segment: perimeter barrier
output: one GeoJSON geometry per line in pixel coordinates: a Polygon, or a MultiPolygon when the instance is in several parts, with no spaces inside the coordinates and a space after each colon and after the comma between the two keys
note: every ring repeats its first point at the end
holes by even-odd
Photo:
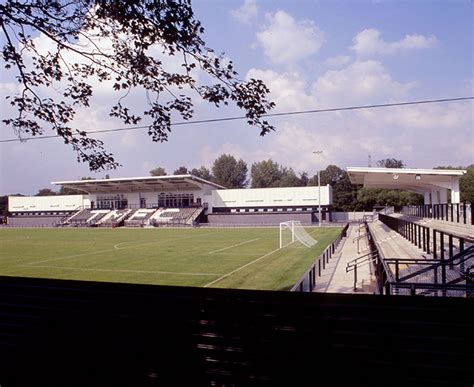
{"type": "Polygon", "coordinates": [[[463,251],[466,246],[466,242],[474,243],[474,239],[461,236],[438,230],[409,221],[381,214],[379,214],[379,220],[390,228],[398,233],[421,249],[428,254],[432,254],[433,258],[442,260],[453,257],[453,255],[463,251]]]}
{"type": "Polygon", "coordinates": [[[428,386],[433,387],[471,386],[474,379],[474,341],[473,319],[474,299],[421,297],[390,297],[367,295],[330,294],[177,287],[26,278],[0,277],[0,385],[7,387],[58,386],[286,386],[428,386]]]}
{"type": "Polygon", "coordinates": [[[316,285],[316,277],[321,277],[322,273],[330,259],[333,255],[343,238],[347,236],[347,231],[349,226],[348,222],[341,231],[335,240],[328,246],[325,249],[321,254],[310,267],[290,290],[290,291],[295,292],[312,292],[316,285]]]}
{"type": "Polygon", "coordinates": [[[474,225],[474,207],[472,204],[464,203],[446,203],[442,204],[429,204],[413,206],[404,206],[401,212],[405,215],[442,220],[458,223],[474,225]]]}

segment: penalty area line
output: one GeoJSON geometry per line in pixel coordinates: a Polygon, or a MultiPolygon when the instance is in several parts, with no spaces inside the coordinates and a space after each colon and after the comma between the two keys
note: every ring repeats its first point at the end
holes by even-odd
{"type": "Polygon", "coordinates": [[[204,284],[204,288],[208,287],[222,280],[251,265],[271,255],[277,251],[281,249],[279,248],[276,249],[240,267],[220,277],[205,285],[204,284]]]}
{"type": "Polygon", "coordinates": [[[255,238],[250,240],[249,240],[236,244],[226,247],[216,250],[211,251],[207,254],[213,254],[217,252],[223,251],[234,248],[235,247],[241,246],[245,244],[251,243],[260,239],[262,238],[255,238]]]}

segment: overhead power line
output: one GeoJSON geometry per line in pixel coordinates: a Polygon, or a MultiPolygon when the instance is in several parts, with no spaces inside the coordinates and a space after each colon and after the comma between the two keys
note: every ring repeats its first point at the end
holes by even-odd
{"type": "MultiPolygon", "coordinates": [[[[443,99],[425,100],[405,102],[378,104],[343,107],[321,109],[294,111],[290,112],[272,113],[262,115],[262,117],[276,117],[318,113],[355,110],[381,108],[400,106],[416,105],[436,103],[444,103],[457,101],[470,100],[474,99],[474,95],[467,97],[449,98],[443,99]]],[[[171,126],[175,126],[199,124],[231,121],[247,119],[245,116],[236,116],[234,117],[215,118],[211,119],[194,120],[171,123],[171,126]]],[[[104,129],[91,131],[87,131],[88,135],[92,134],[116,132],[134,130],[146,129],[150,127],[150,125],[145,125],[143,126],[126,127],[120,128],[104,129]]],[[[0,143],[35,140],[57,138],[62,137],[59,135],[51,135],[47,136],[43,136],[23,138],[17,138],[0,140],[0,143]]]]}

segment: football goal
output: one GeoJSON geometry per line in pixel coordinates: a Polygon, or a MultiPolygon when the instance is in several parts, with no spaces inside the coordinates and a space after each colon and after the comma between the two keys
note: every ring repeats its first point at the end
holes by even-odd
{"type": "Polygon", "coordinates": [[[307,233],[305,229],[302,225],[300,221],[288,221],[280,223],[280,248],[287,246],[292,243],[298,241],[306,247],[311,247],[313,246],[318,242],[307,233]]]}

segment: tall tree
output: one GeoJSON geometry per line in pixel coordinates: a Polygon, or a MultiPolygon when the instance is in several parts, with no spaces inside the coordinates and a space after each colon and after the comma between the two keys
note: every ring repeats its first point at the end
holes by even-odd
{"type": "Polygon", "coordinates": [[[62,186],[61,186],[58,192],[58,195],[83,195],[87,193],[85,192],[80,190],[69,188],[62,186]]]}
{"type": "Polygon", "coordinates": [[[460,182],[460,189],[461,193],[460,198],[461,202],[467,203],[471,203],[471,205],[474,205],[474,164],[472,164],[466,167],[467,173],[461,177],[460,182]]]}
{"type": "Polygon", "coordinates": [[[405,168],[406,166],[406,164],[401,160],[400,160],[393,158],[385,158],[387,159],[382,159],[377,161],[377,163],[376,163],[378,167],[389,168],[405,168]]]}
{"type": "MultiPolygon", "coordinates": [[[[324,170],[320,171],[320,181],[322,186],[331,184],[333,193],[333,209],[337,211],[352,211],[361,209],[361,207],[357,200],[357,193],[360,187],[352,184],[346,171],[335,165],[328,165],[324,170]]],[[[309,181],[308,185],[317,187],[318,183],[317,173],[309,181]]]]}
{"type": "Polygon", "coordinates": [[[279,186],[282,187],[298,187],[306,185],[305,183],[304,185],[304,173],[298,177],[292,168],[282,167],[281,169],[281,173],[282,175],[279,182],[279,186]]]}
{"type": "Polygon", "coordinates": [[[216,183],[228,188],[244,188],[247,184],[247,173],[248,171],[247,164],[241,159],[237,161],[231,154],[222,154],[213,162],[212,172],[216,183]]]}
{"type": "Polygon", "coordinates": [[[184,175],[188,174],[188,170],[187,167],[183,166],[181,166],[173,172],[173,175],[184,175]]]}
{"type": "Polygon", "coordinates": [[[204,166],[201,166],[199,169],[195,168],[193,168],[190,172],[191,175],[201,178],[208,181],[213,181],[214,179],[209,169],[204,166]]]}
{"type": "Polygon", "coordinates": [[[263,161],[253,163],[251,167],[251,188],[260,188],[277,187],[280,185],[280,181],[282,177],[282,173],[280,165],[272,160],[268,159],[263,161]]]}
{"type": "Polygon", "coordinates": [[[151,176],[166,176],[167,174],[164,168],[162,167],[158,167],[154,169],[153,169],[149,172],[151,176]]]}
{"type": "Polygon", "coordinates": [[[58,194],[58,193],[48,188],[43,188],[38,191],[38,193],[34,196],[54,196],[58,194]]]}
{"type": "Polygon", "coordinates": [[[371,211],[376,206],[394,206],[398,207],[403,206],[423,204],[423,196],[416,193],[395,189],[395,190],[372,188],[361,188],[358,192],[357,198],[363,210],[371,211]]]}
{"type": "Polygon", "coordinates": [[[303,186],[307,186],[309,184],[309,180],[308,173],[306,172],[301,172],[300,175],[299,179],[301,184],[299,185],[303,186]]]}
{"type": "Polygon", "coordinates": [[[0,196],[0,218],[6,217],[8,213],[8,196],[6,195],[2,196],[0,196]]]}
{"type": "Polygon", "coordinates": [[[101,140],[90,138],[84,128],[74,128],[73,123],[78,107],[90,107],[96,79],[120,94],[108,113],[126,124],[136,125],[145,116],[149,117],[148,133],[154,141],[166,141],[171,130],[172,116],[177,113],[184,120],[190,119],[194,113],[192,99],[182,89],[194,91],[203,99],[216,106],[232,102],[246,113],[247,123],[258,127],[262,136],[275,128],[261,117],[274,107],[274,103],[267,100],[269,90],[261,80],[251,79],[246,82],[240,80],[232,62],[208,48],[202,38],[204,28],[194,15],[190,0],[144,1],[71,0],[27,1],[5,0],[0,3],[0,29],[3,43],[2,54],[6,69],[14,72],[21,90],[9,100],[18,112],[17,116],[2,119],[5,124],[12,126],[19,138],[25,135],[37,136],[44,133],[45,128],[50,128],[74,149],[79,161],[88,163],[91,170],[114,168],[119,165],[111,153],[107,153],[101,140]],[[143,92],[143,111],[133,111],[127,97],[134,88],[143,92]],[[163,55],[182,58],[181,71],[176,71],[166,66],[163,55]],[[33,39],[40,35],[50,43],[48,50],[42,52],[33,39]],[[206,73],[207,77],[199,77],[200,81],[208,80],[209,84],[197,82],[199,71],[206,73]],[[58,94],[50,93],[53,88],[58,94]]]}
{"type": "Polygon", "coordinates": [[[253,163],[251,167],[251,187],[254,188],[283,187],[291,187],[306,186],[308,183],[308,178],[307,173],[304,172],[298,177],[292,168],[285,167],[270,159],[253,163]]]}
{"type": "Polygon", "coordinates": [[[460,201],[466,203],[474,203],[474,163],[466,167],[458,166],[460,167],[446,166],[440,166],[433,168],[436,169],[460,170],[464,169],[468,172],[461,177],[459,182],[460,186],[460,201]]]}

